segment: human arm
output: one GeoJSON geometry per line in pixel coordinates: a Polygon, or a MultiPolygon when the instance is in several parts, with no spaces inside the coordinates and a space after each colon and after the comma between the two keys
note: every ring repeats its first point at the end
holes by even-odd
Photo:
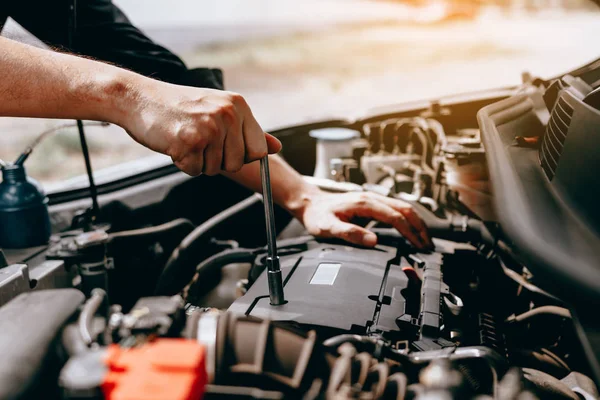
{"type": "Polygon", "coordinates": [[[140,29],[131,23],[127,16],[110,0],[94,0],[76,1],[76,12],[69,11],[69,1],[43,0],[21,0],[17,1],[7,1],[1,7],[20,25],[51,48],[58,48],[65,52],[81,55],[105,62],[163,81],[176,84],[208,88],[223,89],[223,81],[219,71],[204,68],[201,74],[190,72],[181,58],[168,49],[153,41],[140,29]],[[189,81],[190,74],[194,75],[194,82],[189,81]],[[74,25],[69,20],[75,15],[74,25]]]}
{"type": "MultiPolygon", "coordinates": [[[[275,202],[286,209],[304,225],[309,233],[321,237],[337,237],[353,243],[369,247],[373,246],[378,242],[375,234],[350,222],[353,217],[365,217],[374,219],[391,225],[416,247],[423,248],[431,246],[425,225],[408,203],[399,200],[388,198],[372,193],[359,193],[333,194],[327,193],[308,183],[290,166],[279,155],[269,156],[270,165],[272,193],[275,202]]],[[[225,173],[226,176],[256,192],[261,192],[259,165],[255,162],[245,165],[238,173],[225,173]]]]}
{"type": "Polygon", "coordinates": [[[111,122],[125,128],[133,139],[152,150],[169,155],[180,169],[192,175],[203,173],[213,175],[223,171],[238,171],[244,163],[261,158],[268,153],[279,152],[281,145],[278,140],[263,132],[243,98],[235,93],[179,86],[157,81],[117,67],[83,58],[40,49],[18,43],[8,39],[0,38],[0,111],[0,116],[87,119],[111,122]]]}

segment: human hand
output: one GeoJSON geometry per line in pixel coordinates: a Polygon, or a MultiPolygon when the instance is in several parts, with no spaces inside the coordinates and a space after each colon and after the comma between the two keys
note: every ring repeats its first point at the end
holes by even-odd
{"type": "Polygon", "coordinates": [[[426,248],[432,246],[425,224],[408,203],[395,199],[388,198],[374,193],[355,193],[333,194],[317,191],[303,197],[304,205],[294,213],[304,225],[310,234],[321,237],[331,237],[340,238],[352,243],[368,247],[376,246],[377,240],[376,235],[366,229],[348,222],[354,217],[365,217],[374,219],[392,226],[417,248],[426,248]]]}
{"type": "Polygon", "coordinates": [[[214,175],[224,172],[238,172],[243,165],[280,151],[281,143],[274,137],[264,132],[254,117],[247,103],[241,95],[230,92],[173,85],[148,79],[141,85],[132,108],[131,115],[123,124],[128,133],[137,141],[153,150],[169,155],[179,169],[193,176],[201,174],[214,175]]]}

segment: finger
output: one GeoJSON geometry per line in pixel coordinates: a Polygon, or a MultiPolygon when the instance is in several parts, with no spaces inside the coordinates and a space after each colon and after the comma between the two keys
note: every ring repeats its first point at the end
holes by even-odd
{"type": "Polygon", "coordinates": [[[211,176],[218,174],[221,170],[221,167],[223,162],[224,140],[224,136],[219,137],[214,139],[206,148],[204,152],[204,174],[211,176]]]}
{"type": "Polygon", "coordinates": [[[182,171],[192,176],[196,176],[200,175],[203,171],[204,162],[204,158],[203,151],[197,151],[189,153],[184,157],[180,160],[173,160],[175,165],[182,171]]]}
{"type": "Polygon", "coordinates": [[[377,220],[393,226],[396,229],[412,244],[416,247],[420,248],[424,248],[425,244],[414,231],[403,214],[389,206],[378,197],[376,198],[367,198],[358,203],[355,209],[349,211],[357,216],[373,218],[377,220]]]}
{"type": "Polygon", "coordinates": [[[248,108],[248,112],[245,114],[243,122],[243,132],[245,147],[245,162],[248,163],[265,157],[268,153],[266,137],[264,132],[248,108]]]}
{"type": "Polygon", "coordinates": [[[416,231],[419,235],[422,241],[430,247],[434,246],[433,244],[427,230],[427,226],[414,209],[408,204],[402,201],[381,196],[381,200],[399,212],[403,214],[409,223],[416,231]]]}
{"type": "Polygon", "coordinates": [[[240,95],[232,92],[230,95],[238,115],[242,121],[242,130],[244,139],[245,151],[245,162],[248,163],[265,157],[268,153],[266,135],[253,115],[251,110],[244,98],[240,95]]]}
{"type": "Polygon", "coordinates": [[[209,142],[204,151],[204,174],[211,176],[218,174],[221,170],[223,162],[224,144],[225,138],[228,132],[228,129],[224,121],[219,117],[214,117],[210,124],[206,124],[206,127],[209,133],[209,142]]]}
{"type": "Polygon", "coordinates": [[[274,154],[279,153],[282,149],[282,143],[275,137],[268,133],[265,133],[268,150],[269,155],[270,154],[274,154]]]}
{"type": "Polygon", "coordinates": [[[359,226],[338,220],[331,226],[328,232],[323,235],[324,236],[339,238],[351,243],[367,247],[374,247],[377,243],[377,236],[373,233],[359,226]]]}
{"type": "Polygon", "coordinates": [[[400,210],[399,210],[405,217],[410,225],[415,229],[419,236],[422,242],[425,243],[429,247],[433,247],[433,244],[429,235],[425,224],[418,215],[412,208],[405,208],[400,210]]]}
{"type": "Polygon", "coordinates": [[[244,138],[242,132],[242,124],[241,121],[229,127],[227,135],[225,139],[224,150],[223,169],[228,172],[238,172],[244,164],[245,154],[244,138]]]}

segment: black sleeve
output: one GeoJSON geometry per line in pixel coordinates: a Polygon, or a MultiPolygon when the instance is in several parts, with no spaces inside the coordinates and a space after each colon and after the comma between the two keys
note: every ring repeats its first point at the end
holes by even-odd
{"type": "Polygon", "coordinates": [[[173,83],[200,87],[223,88],[222,75],[220,70],[202,68],[189,71],[182,60],[170,51],[155,43],[135,27],[131,23],[122,11],[109,0],[78,0],[76,4],[76,28],[73,40],[73,46],[69,46],[69,0],[13,0],[9,10],[10,16],[37,37],[51,46],[111,63],[157,79],[173,83]]]}

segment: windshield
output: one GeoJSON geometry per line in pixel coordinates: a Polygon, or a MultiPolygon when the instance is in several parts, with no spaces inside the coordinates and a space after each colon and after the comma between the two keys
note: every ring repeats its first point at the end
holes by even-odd
{"type": "MultiPolygon", "coordinates": [[[[113,0],[135,24],[149,36],[181,57],[190,68],[205,66],[221,68],[224,72],[226,88],[244,95],[265,130],[331,117],[352,117],[372,107],[518,84],[524,71],[543,78],[556,76],[599,57],[598,49],[591,41],[600,36],[600,13],[590,0],[505,0],[501,1],[461,0],[183,0],[176,1],[145,0],[141,8],[139,0],[113,0]]],[[[133,141],[118,127],[89,126],[86,131],[97,179],[101,183],[169,163],[169,159],[151,152],[133,141]]],[[[30,175],[42,182],[49,192],[85,186],[87,181],[76,128],[66,127],[45,138],[26,163],[30,175]]],[[[0,158],[12,161],[41,131],[69,121],[0,118],[0,158]]],[[[15,22],[9,22],[2,33],[12,37],[24,37],[15,22]]]]}

